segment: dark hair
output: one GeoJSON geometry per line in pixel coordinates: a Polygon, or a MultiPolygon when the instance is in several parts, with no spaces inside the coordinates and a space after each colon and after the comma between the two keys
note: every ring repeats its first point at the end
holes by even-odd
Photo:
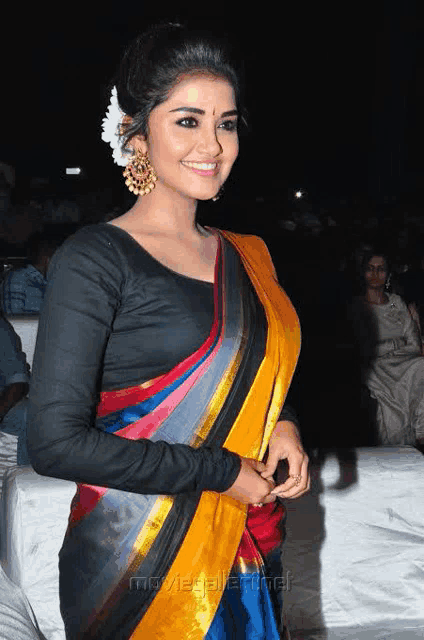
{"type": "Polygon", "coordinates": [[[368,248],[363,252],[360,264],[360,269],[361,275],[363,278],[367,269],[369,262],[372,258],[376,256],[384,258],[387,273],[390,274],[392,267],[391,261],[387,253],[383,248],[379,247],[372,247],[368,248]]]}
{"type": "Polygon", "coordinates": [[[239,122],[247,129],[247,113],[243,103],[243,80],[244,74],[241,61],[235,61],[229,38],[223,39],[201,30],[192,30],[181,24],[165,23],[153,26],[130,43],[123,56],[115,81],[119,106],[124,113],[132,118],[132,122],[122,127],[122,149],[126,148],[129,141],[135,135],[148,135],[148,119],[152,110],[165,101],[181,76],[198,73],[206,73],[227,80],[233,88],[237,107],[240,114],[239,122]]]}

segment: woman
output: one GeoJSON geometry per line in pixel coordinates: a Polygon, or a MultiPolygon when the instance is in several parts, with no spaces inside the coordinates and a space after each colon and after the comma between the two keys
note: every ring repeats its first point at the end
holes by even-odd
{"type": "Polygon", "coordinates": [[[364,295],[356,299],[353,308],[357,333],[364,359],[365,382],[370,392],[371,397],[377,401],[377,413],[376,418],[378,435],[377,442],[382,445],[406,444],[411,445],[419,444],[424,437],[424,360],[421,355],[421,342],[418,325],[400,296],[388,292],[389,275],[390,271],[387,257],[374,249],[370,249],[364,253],[362,261],[362,274],[365,291],[364,295]]]}
{"type": "Polygon", "coordinates": [[[277,281],[269,253],[261,239],[199,226],[196,222],[196,201],[216,198],[238,155],[238,117],[242,112],[238,76],[223,44],[177,25],[161,25],[140,36],[124,54],[103,135],[112,145],[115,160],[125,166],[126,185],[139,197],[130,211],[110,222],[83,228],[67,241],[53,259],[34,363],[29,444],[32,464],[39,473],[76,481],[78,485],[60,558],[60,600],[68,638],[278,638],[279,590],[269,583],[270,570],[280,576],[279,553],[283,508],[275,499],[298,497],[309,488],[308,463],[292,413],[282,407],[298,358],[300,336],[297,315],[277,281]],[[287,459],[290,478],[275,487],[273,476],[281,459],[287,459]]]}

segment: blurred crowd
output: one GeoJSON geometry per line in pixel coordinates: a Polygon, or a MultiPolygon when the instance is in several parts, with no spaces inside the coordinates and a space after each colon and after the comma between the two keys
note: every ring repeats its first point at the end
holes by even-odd
{"type": "Polygon", "coordinates": [[[395,203],[376,206],[367,196],[358,196],[322,204],[313,204],[304,193],[300,199],[291,198],[284,214],[277,217],[277,228],[269,236],[269,242],[281,281],[286,287],[297,308],[337,306],[353,295],[359,295],[361,288],[360,264],[362,255],[368,248],[377,246],[390,256],[391,264],[390,289],[407,297],[410,303],[415,280],[420,281],[424,265],[424,218],[417,200],[406,198],[395,203]]]}

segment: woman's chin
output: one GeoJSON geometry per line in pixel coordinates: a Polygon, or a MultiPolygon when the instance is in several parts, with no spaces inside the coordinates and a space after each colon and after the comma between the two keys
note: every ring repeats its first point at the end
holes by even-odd
{"type": "Polygon", "coordinates": [[[206,201],[210,200],[216,196],[217,194],[218,193],[214,193],[211,195],[206,195],[197,197],[196,199],[202,201],[206,201]]]}
{"type": "Polygon", "coordinates": [[[210,200],[218,195],[218,193],[222,185],[215,182],[215,184],[203,185],[197,185],[192,187],[194,188],[187,189],[187,195],[192,197],[198,200],[205,201],[210,200]]]}
{"type": "Polygon", "coordinates": [[[192,189],[185,191],[179,190],[181,191],[175,190],[178,192],[186,199],[191,199],[199,201],[205,201],[210,200],[216,196],[219,190],[220,189],[192,189]]]}

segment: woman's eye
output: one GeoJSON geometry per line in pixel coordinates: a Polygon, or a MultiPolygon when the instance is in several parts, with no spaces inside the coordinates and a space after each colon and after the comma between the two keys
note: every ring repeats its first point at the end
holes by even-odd
{"type": "Polygon", "coordinates": [[[228,131],[235,131],[237,128],[237,120],[228,120],[222,123],[221,122],[220,129],[221,127],[224,129],[228,131]]]}
{"type": "Polygon", "coordinates": [[[177,121],[178,126],[179,125],[188,128],[194,128],[198,123],[196,119],[192,117],[187,117],[177,121]]]}
{"type": "MultiPolygon", "coordinates": [[[[176,125],[177,124],[186,128],[194,128],[198,126],[198,120],[193,117],[187,117],[177,121],[176,125]]],[[[225,121],[219,125],[219,128],[223,129],[227,131],[235,131],[237,128],[237,120],[229,120],[225,121]]]]}

